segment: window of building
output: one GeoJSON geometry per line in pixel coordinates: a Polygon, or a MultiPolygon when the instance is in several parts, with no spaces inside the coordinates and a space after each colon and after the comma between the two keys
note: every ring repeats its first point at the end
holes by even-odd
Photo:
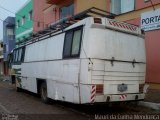
{"type": "Polygon", "coordinates": [[[1,48],[3,48],[3,44],[1,42],[1,48]]]}
{"type": "Polygon", "coordinates": [[[11,40],[15,39],[14,38],[14,29],[12,28],[7,28],[7,37],[11,40]]]}
{"type": "Polygon", "coordinates": [[[128,12],[134,10],[135,4],[135,0],[111,0],[111,12],[115,14],[119,14],[128,12]]]}
{"type": "Polygon", "coordinates": [[[33,18],[33,14],[32,10],[30,11],[28,16],[29,20],[32,20],[33,18]]]}
{"type": "Polygon", "coordinates": [[[7,36],[12,35],[14,35],[14,29],[11,28],[7,28],[7,36]]]}
{"type": "Polygon", "coordinates": [[[20,20],[17,20],[17,28],[20,27],[20,20]]]}
{"type": "Polygon", "coordinates": [[[24,25],[26,20],[26,17],[24,15],[22,18],[22,25],[24,25]]]}
{"type": "Polygon", "coordinates": [[[9,45],[6,45],[6,52],[9,52],[9,45]]]}
{"type": "Polygon", "coordinates": [[[49,26],[49,24],[48,24],[45,25],[47,29],[49,26]]]}
{"type": "Polygon", "coordinates": [[[74,4],[69,4],[71,5],[65,6],[60,8],[60,19],[64,18],[65,17],[74,15],[74,4]]]}
{"type": "Polygon", "coordinates": [[[40,22],[38,21],[37,23],[37,27],[40,27],[40,22]]]}
{"type": "Polygon", "coordinates": [[[82,27],[76,29],[74,29],[66,32],[64,44],[63,54],[63,58],[76,57],[78,57],[80,53],[81,42],[82,36],[81,38],[82,34],[82,27]]]}
{"type": "Polygon", "coordinates": [[[4,44],[3,48],[3,52],[6,53],[6,44],[4,44]]]}

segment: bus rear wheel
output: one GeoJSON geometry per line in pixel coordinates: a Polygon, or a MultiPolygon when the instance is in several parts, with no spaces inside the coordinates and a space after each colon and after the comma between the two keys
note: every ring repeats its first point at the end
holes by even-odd
{"type": "Polygon", "coordinates": [[[48,104],[49,102],[49,98],[47,96],[47,86],[45,82],[43,82],[40,87],[40,94],[42,102],[48,104]]]}

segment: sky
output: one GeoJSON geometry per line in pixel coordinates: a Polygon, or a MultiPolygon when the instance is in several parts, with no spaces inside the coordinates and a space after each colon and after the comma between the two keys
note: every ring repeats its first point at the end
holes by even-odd
{"type": "MultiPolygon", "coordinates": [[[[0,0],[0,19],[1,19],[4,20],[9,16],[11,16],[15,17],[15,14],[12,14],[17,12],[15,11],[17,11],[29,0],[0,0]],[[9,12],[1,8],[1,6],[6,9],[10,11],[11,11],[11,12],[9,12]],[[13,12],[14,13],[10,13],[12,12],[13,12]]],[[[3,38],[3,22],[0,20],[0,42],[3,38]]]]}

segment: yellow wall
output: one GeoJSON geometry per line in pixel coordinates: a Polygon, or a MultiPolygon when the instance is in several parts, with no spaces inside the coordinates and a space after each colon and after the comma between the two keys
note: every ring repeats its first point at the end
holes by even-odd
{"type": "Polygon", "coordinates": [[[160,90],[160,84],[153,84],[155,83],[151,84],[153,83],[147,83],[149,84],[149,88],[152,89],[156,89],[160,90]]]}
{"type": "Polygon", "coordinates": [[[105,0],[76,0],[76,4],[75,2],[76,6],[76,13],[82,12],[83,11],[92,7],[96,7],[102,9],[106,11],[107,5],[107,1],[105,0]]]}
{"type": "MultiPolygon", "coordinates": [[[[150,7],[146,8],[135,11],[122,14],[116,17],[115,19],[119,21],[125,21],[130,20],[141,17],[141,13],[142,13],[153,10],[153,7],[150,7]]],[[[154,6],[156,7],[154,8],[159,9],[160,8],[160,4],[154,6]]]]}

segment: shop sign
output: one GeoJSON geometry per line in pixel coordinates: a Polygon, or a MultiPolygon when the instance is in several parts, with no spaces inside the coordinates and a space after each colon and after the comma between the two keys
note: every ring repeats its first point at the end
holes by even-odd
{"type": "Polygon", "coordinates": [[[155,10],[148,12],[142,13],[141,16],[141,29],[145,30],[143,31],[148,31],[153,30],[160,29],[160,9],[156,9],[158,10],[153,11],[155,10]]]}

